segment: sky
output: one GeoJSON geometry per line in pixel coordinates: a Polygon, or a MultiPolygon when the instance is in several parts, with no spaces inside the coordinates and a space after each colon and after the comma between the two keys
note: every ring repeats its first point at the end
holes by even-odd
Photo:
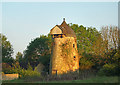
{"type": "Polygon", "coordinates": [[[3,2],[2,5],[2,34],[4,34],[8,39],[12,45],[14,50],[14,54],[13,57],[15,57],[15,56],[18,51],[23,53],[23,52],[27,47],[31,41],[43,34],[46,35],[47,35],[54,26],[58,24],[58,25],[62,23],[64,17],[67,23],[70,23],[82,25],[86,27],[94,27],[98,29],[99,31],[102,26],[108,26],[112,25],[113,26],[117,26],[118,24],[118,2],[3,2]]]}

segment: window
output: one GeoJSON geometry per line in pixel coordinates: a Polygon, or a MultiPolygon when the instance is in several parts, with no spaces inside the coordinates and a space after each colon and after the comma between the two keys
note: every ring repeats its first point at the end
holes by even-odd
{"type": "Polygon", "coordinates": [[[73,44],[73,48],[75,48],[75,44],[73,44]]]}
{"type": "Polygon", "coordinates": [[[76,58],[76,56],[73,57],[76,58]]]}
{"type": "Polygon", "coordinates": [[[77,56],[74,56],[74,61],[76,57],[77,56]]]}

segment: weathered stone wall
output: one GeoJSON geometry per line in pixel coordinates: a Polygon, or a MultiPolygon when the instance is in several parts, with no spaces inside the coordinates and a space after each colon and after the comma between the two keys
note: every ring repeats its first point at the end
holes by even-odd
{"type": "Polygon", "coordinates": [[[52,74],[56,74],[56,70],[57,72],[57,74],[61,74],[66,73],[70,71],[74,71],[78,69],[79,69],[79,61],[77,47],[76,39],[73,37],[65,37],[63,38],[54,38],[53,47],[52,57],[51,60],[52,60],[51,63],[52,67],[51,71],[52,69],[52,74]]]}
{"type": "Polygon", "coordinates": [[[11,80],[19,78],[19,74],[4,74],[3,72],[2,76],[2,80],[11,80]]]}

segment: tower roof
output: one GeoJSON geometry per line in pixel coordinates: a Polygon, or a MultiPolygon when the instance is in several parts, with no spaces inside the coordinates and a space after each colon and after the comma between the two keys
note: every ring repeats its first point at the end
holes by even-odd
{"type": "MultiPolygon", "coordinates": [[[[75,33],[69,25],[65,22],[65,18],[63,18],[63,21],[61,25],[55,25],[58,27],[62,30],[62,34],[65,34],[67,38],[68,37],[75,37],[76,39],[76,34],[75,33]]],[[[50,32],[51,35],[52,33],[51,34],[52,30],[56,27],[53,27],[50,32]]]]}

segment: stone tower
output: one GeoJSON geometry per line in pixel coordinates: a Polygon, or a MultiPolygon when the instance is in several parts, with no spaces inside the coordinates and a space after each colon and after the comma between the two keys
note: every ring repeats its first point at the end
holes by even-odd
{"type": "Polygon", "coordinates": [[[68,73],[70,71],[77,71],[75,70],[79,69],[79,60],[78,56],[76,36],[73,30],[69,27],[65,21],[65,18],[64,18],[62,23],[61,25],[57,25],[50,30],[50,33],[52,36],[53,41],[51,61],[50,66],[50,73],[53,74],[59,74],[68,73]]]}

